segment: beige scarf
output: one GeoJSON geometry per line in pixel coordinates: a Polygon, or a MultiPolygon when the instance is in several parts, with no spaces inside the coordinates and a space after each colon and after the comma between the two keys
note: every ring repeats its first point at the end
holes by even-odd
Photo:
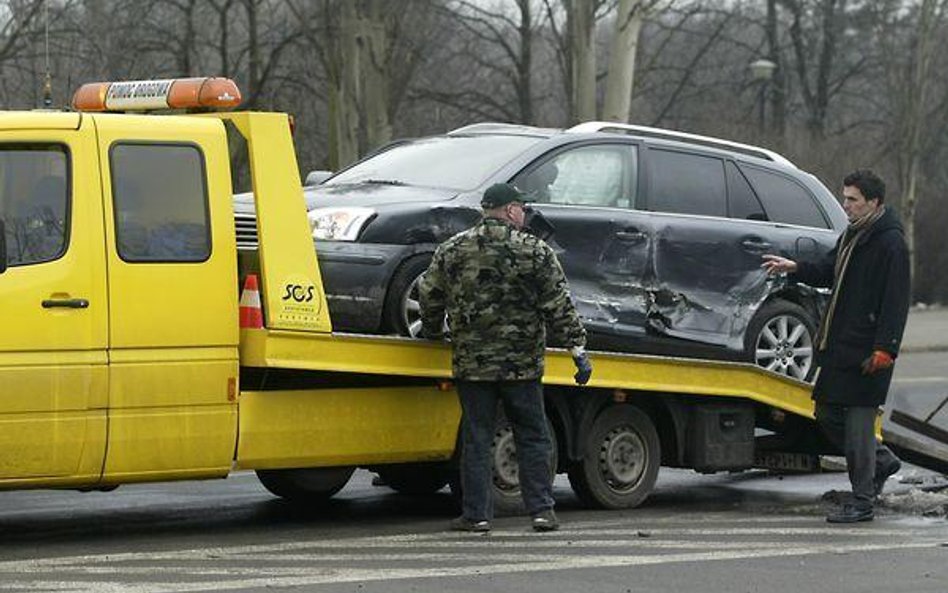
{"type": "Polygon", "coordinates": [[[819,351],[824,351],[827,345],[828,335],[844,276],[855,247],[861,238],[865,235],[875,222],[881,218],[885,211],[885,206],[881,206],[873,212],[868,213],[851,223],[846,230],[840,245],[835,263],[834,278],[834,283],[830,302],[819,329],[816,341],[819,351]]]}

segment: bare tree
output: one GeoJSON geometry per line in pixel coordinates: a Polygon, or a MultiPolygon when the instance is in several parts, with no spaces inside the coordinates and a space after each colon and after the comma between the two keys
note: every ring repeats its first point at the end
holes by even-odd
{"type": "Polygon", "coordinates": [[[574,121],[593,120],[597,118],[596,84],[597,76],[595,38],[596,12],[601,0],[564,0],[566,5],[569,35],[568,39],[571,70],[571,92],[574,121]]]}
{"type": "Polygon", "coordinates": [[[862,64],[858,64],[848,72],[839,73],[835,72],[839,55],[839,43],[845,29],[844,16],[847,9],[847,0],[779,0],[780,4],[787,9],[791,17],[789,32],[792,43],[795,69],[802,97],[807,113],[807,125],[813,138],[822,138],[826,135],[827,112],[832,97],[841,90],[846,81],[862,64]]]}
{"type": "Polygon", "coordinates": [[[627,123],[629,119],[635,73],[635,67],[640,33],[643,23],[649,12],[657,8],[657,0],[620,0],[618,4],[615,30],[612,37],[607,80],[603,110],[603,120],[627,123]]]}
{"type": "Polygon", "coordinates": [[[891,147],[897,166],[901,193],[899,201],[901,218],[904,222],[913,278],[917,267],[916,230],[916,214],[920,197],[919,187],[924,155],[932,149],[931,129],[937,130],[943,126],[932,126],[934,122],[945,121],[945,101],[932,101],[942,65],[936,59],[943,40],[946,17],[946,0],[922,0],[915,8],[899,2],[891,4],[887,15],[889,22],[908,21],[895,29],[888,27],[880,28],[878,43],[885,49],[881,53],[888,81],[888,95],[893,107],[893,130],[891,147]],[[902,47],[897,40],[911,30],[906,47],[902,47]]]}

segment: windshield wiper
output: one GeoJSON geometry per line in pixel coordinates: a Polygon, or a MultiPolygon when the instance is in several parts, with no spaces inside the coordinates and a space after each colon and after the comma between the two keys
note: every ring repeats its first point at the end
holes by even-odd
{"type": "Polygon", "coordinates": [[[368,184],[384,185],[399,186],[403,186],[407,184],[402,181],[391,179],[366,179],[361,182],[368,184]]]}

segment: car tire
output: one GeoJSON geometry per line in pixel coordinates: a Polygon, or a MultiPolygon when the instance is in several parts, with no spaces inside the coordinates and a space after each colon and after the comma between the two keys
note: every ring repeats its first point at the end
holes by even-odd
{"type": "Polygon", "coordinates": [[[815,343],[817,331],[817,322],[806,309],[794,303],[779,298],[763,305],[751,321],[745,334],[744,359],[771,371],[800,380],[810,381],[815,373],[815,343]]]}
{"type": "Polygon", "coordinates": [[[341,490],[349,480],[354,471],[355,467],[326,467],[324,468],[311,468],[272,470],[256,470],[257,477],[265,488],[273,494],[292,502],[310,503],[324,501],[330,498],[341,490]]]}
{"type": "Polygon", "coordinates": [[[431,262],[432,254],[415,255],[403,262],[396,271],[388,288],[383,311],[383,330],[405,336],[417,337],[421,329],[420,310],[418,299],[418,283],[431,262]]]}
{"type": "Polygon", "coordinates": [[[661,462],[660,442],[653,422],[645,412],[635,406],[624,404],[607,407],[601,411],[583,440],[581,447],[582,457],[570,467],[568,474],[572,488],[582,502],[591,507],[607,509],[622,509],[636,507],[644,501],[653,489],[661,462]]]}

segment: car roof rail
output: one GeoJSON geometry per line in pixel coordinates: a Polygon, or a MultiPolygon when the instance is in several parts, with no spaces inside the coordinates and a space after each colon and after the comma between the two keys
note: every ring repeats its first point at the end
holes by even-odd
{"type": "Polygon", "coordinates": [[[497,122],[483,122],[468,125],[449,131],[448,135],[472,133],[514,133],[535,135],[552,134],[555,130],[526,125],[497,122]]]}
{"type": "Polygon", "coordinates": [[[797,168],[795,164],[781,154],[761,147],[739,143],[717,138],[660,128],[613,122],[591,121],[575,125],[565,131],[569,133],[592,133],[601,132],[622,133],[649,138],[682,142],[737,152],[743,154],[797,168]]]}

